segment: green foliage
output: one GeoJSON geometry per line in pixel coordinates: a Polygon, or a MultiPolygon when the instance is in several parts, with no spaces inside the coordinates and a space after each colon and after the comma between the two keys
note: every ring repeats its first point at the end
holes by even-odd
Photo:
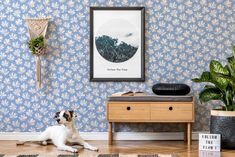
{"type": "Polygon", "coordinates": [[[95,40],[96,47],[101,56],[108,60],[109,61],[113,62],[118,63],[126,61],[132,57],[136,52],[138,48],[130,45],[122,41],[123,42],[118,43],[118,39],[113,39],[112,37],[105,35],[101,35],[103,36],[96,37],[95,40]]]}
{"type": "Polygon", "coordinates": [[[37,54],[37,50],[38,50],[44,47],[44,37],[42,36],[38,36],[40,37],[33,38],[27,43],[30,50],[33,54],[37,54]]]}
{"type": "Polygon", "coordinates": [[[233,56],[227,58],[227,63],[224,67],[219,61],[212,60],[210,63],[210,69],[209,73],[208,71],[202,73],[200,78],[195,78],[191,80],[198,83],[204,82],[208,82],[214,85],[206,85],[203,90],[199,93],[199,98],[201,102],[207,102],[211,100],[221,100],[225,105],[225,110],[230,111],[235,111],[235,45],[233,45],[232,48],[233,52],[233,56]]]}

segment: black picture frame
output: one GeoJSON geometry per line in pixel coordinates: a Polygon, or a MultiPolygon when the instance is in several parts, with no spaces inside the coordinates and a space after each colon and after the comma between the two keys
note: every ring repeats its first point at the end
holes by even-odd
{"type": "Polygon", "coordinates": [[[145,80],[145,34],[144,36],[145,30],[145,7],[90,7],[90,80],[91,82],[95,81],[100,82],[105,81],[116,82],[120,82],[124,81],[129,82],[144,82],[145,80]],[[140,71],[137,72],[141,73],[139,77],[110,77],[104,76],[106,77],[98,77],[94,76],[94,49],[95,51],[94,42],[94,17],[95,11],[104,11],[108,13],[110,11],[140,11],[141,24],[139,32],[141,33],[140,46],[140,61],[137,62],[141,64],[142,65],[136,65],[138,66],[140,71]]]}

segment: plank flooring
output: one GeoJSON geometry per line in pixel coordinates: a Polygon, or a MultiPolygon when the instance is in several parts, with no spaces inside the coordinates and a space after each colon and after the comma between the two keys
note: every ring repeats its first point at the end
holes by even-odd
{"type": "MultiPolygon", "coordinates": [[[[172,153],[177,154],[181,157],[199,157],[198,146],[198,141],[193,141],[192,145],[188,148],[187,144],[182,141],[114,141],[113,145],[109,146],[107,141],[87,141],[91,144],[99,148],[99,152],[96,152],[82,149],[78,152],[79,157],[96,157],[100,154],[112,153],[129,154],[156,154],[160,153],[163,154],[167,154],[172,153]]],[[[60,154],[73,154],[68,152],[59,151],[52,145],[45,146],[41,146],[36,144],[28,143],[22,146],[16,146],[16,141],[0,141],[0,154],[5,154],[9,157],[13,157],[22,154],[38,154],[44,157],[55,157],[60,154]]],[[[231,157],[235,157],[235,150],[223,150],[221,153],[217,154],[208,153],[200,156],[201,157],[218,157],[231,157]]]]}

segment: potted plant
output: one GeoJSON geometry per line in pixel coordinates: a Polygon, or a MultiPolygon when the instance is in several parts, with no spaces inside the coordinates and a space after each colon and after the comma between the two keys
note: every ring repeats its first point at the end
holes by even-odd
{"type": "Polygon", "coordinates": [[[36,60],[36,73],[37,85],[40,89],[41,85],[41,63],[40,56],[44,54],[45,52],[45,48],[44,37],[42,36],[38,36],[38,37],[30,39],[31,40],[27,43],[29,48],[33,55],[34,54],[36,57],[35,56],[36,60]]]}
{"type": "Polygon", "coordinates": [[[44,53],[45,46],[44,45],[44,37],[42,36],[41,36],[34,38],[30,39],[29,43],[28,41],[28,46],[31,52],[35,55],[40,55],[44,53]]]}
{"type": "Polygon", "coordinates": [[[195,78],[191,81],[202,83],[200,82],[206,82],[210,84],[205,85],[204,89],[199,93],[199,100],[202,102],[207,102],[211,100],[219,100],[223,102],[223,105],[219,108],[211,110],[210,132],[214,134],[221,134],[222,139],[221,140],[221,148],[234,149],[235,147],[235,45],[232,46],[233,54],[231,57],[227,58],[227,63],[224,67],[219,61],[213,60],[210,63],[210,70],[202,73],[200,78],[195,78]]]}

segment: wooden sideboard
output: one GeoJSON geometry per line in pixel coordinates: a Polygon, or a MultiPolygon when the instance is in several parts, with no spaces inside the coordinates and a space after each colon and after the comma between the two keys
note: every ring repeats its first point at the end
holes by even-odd
{"type": "Polygon", "coordinates": [[[113,123],[128,122],[139,123],[137,122],[146,123],[150,122],[153,123],[178,123],[185,124],[184,139],[185,142],[186,140],[189,146],[191,144],[192,134],[192,124],[194,121],[194,102],[193,100],[190,102],[145,102],[111,101],[107,101],[107,112],[106,116],[109,123],[109,144],[112,144],[113,138],[113,132],[112,125],[113,123]]]}

